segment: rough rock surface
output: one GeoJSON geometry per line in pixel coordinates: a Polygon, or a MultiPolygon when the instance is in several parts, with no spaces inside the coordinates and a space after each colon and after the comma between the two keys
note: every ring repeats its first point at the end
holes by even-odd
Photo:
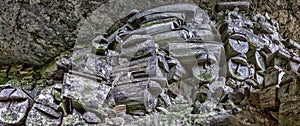
{"type": "Polygon", "coordinates": [[[260,10],[262,14],[267,15],[271,18],[276,19],[278,22],[280,27],[279,32],[281,33],[282,37],[288,39],[292,39],[298,42],[300,42],[300,0],[288,1],[268,0],[267,2],[263,1],[265,2],[260,1],[255,3],[258,8],[259,12],[260,10]]]}
{"type": "MultiPolygon", "coordinates": [[[[253,11],[256,11],[267,17],[269,17],[277,20],[280,26],[279,32],[285,40],[286,39],[292,39],[298,42],[299,44],[300,40],[300,19],[299,21],[300,13],[300,1],[298,0],[288,0],[284,1],[278,0],[267,0],[263,1],[257,0],[242,0],[245,1],[251,2],[251,3],[254,9],[253,11]]],[[[213,2],[209,0],[194,0],[194,2],[198,4],[201,8],[209,10],[210,15],[212,16],[214,12],[214,8],[217,2],[239,1],[237,0],[219,0],[215,2],[213,2]]]]}
{"type": "Polygon", "coordinates": [[[94,10],[104,3],[104,0],[83,1],[79,0],[69,0],[65,1],[55,0],[26,0],[22,1],[14,0],[5,0],[0,2],[0,65],[24,64],[30,66],[41,66],[51,61],[62,52],[73,47],[76,40],[76,31],[77,25],[80,20],[85,18],[94,10]]]}

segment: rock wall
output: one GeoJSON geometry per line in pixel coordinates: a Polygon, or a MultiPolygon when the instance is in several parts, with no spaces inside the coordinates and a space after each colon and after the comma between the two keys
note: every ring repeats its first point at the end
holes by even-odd
{"type": "Polygon", "coordinates": [[[261,1],[260,2],[256,2],[256,6],[258,10],[264,13],[268,13],[269,14],[271,18],[273,18],[277,20],[280,26],[280,32],[284,38],[290,38],[295,40],[298,42],[300,42],[300,0],[286,0],[288,1],[280,0],[269,0],[265,3],[261,1]]]}
{"type": "Polygon", "coordinates": [[[5,0],[0,3],[0,65],[22,64],[36,67],[41,66],[50,61],[62,52],[73,47],[76,40],[76,29],[78,22],[82,19],[87,17],[89,13],[96,9],[106,1],[104,0],[95,0],[91,1],[87,0],[21,0],[23,1],[15,0],[5,0]]]}
{"type": "MultiPolygon", "coordinates": [[[[280,30],[279,31],[283,38],[288,39],[292,39],[298,42],[300,42],[300,19],[299,21],[300,15],[300,0],[244,0],[242,1],[247,1],[252,3],[254,10],[264,15],[266,15],[273,19],[277,20],[280,26],[280,30]]],[[[214,7],[216,3],[221,2],[236,1],[240,1],[238,0],[217,0],[216,2],[212,2],[209,0],[194,0],[195,3],[199,3],[197,4],[202,8],[209,10],[210,15],[214,17],[214,7]]]]}

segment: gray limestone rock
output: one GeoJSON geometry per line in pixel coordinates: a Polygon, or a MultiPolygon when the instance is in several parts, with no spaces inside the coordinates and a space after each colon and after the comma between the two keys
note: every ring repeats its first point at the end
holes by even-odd
{"type": "Polygon", "coordinates": [[[62,112],[56,111],[49,107],[41,104],[36,104],[38,103],[34,104],[32,109],[29,112],[26,121],[25,125],[26,124],[27,126],[42,125],[48,125],[59,126],[61,125],[61,121],[63,116],[62,112]]]}
{"type": "Polygon", "coordinates": [[[62,96],[69,98],[71,98],[76,101],[88,107],[93,108],[97,110],[102,108],[102,105],[107,96],[109,91],[110,91],[110,87],[106,85],[102,84],[98,84],[100,83],[95,80],[89,79],[76,75],[69,74],[65,74],[64,83],[63,82],[62,92],[62,96]]]}
{"type": "Polygon", "coordinates": [[[33,104],[33,99],[27,94],[20,89],[9,85],[2,85],[0,88],[0,108],[1,106],[0,113],[0,124],[7,125],[16,125],[23,124],[25,121],[26,120],[28,111],[29,111],[33,104]]]}

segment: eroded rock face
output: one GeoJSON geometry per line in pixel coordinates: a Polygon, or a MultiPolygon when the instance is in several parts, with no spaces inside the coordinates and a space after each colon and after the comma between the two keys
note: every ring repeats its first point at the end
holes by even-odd
{"type": "Polygon", "coordinates": [[[0,3],[0,41],[0,65],[24,64],[31,66],[41,66],[50,61],[64,51],[73,47],[76,37],[76,32],[77,24],[81,19],[86,17],[89,13],[104,3],[104,0],[86,1],[58,1],[44,0],[40,1],[30,0],[21,1],[13,0],[5,0],[0,3]]]}

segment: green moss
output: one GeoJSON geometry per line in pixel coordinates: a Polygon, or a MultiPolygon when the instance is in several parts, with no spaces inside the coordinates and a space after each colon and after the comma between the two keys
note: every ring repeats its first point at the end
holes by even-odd
{"type": "Polygon", "coordinates": [[[48,73],[57,70],[57,68],[56,61],[57,61],[63,57],[68,55],[73,52],[67,51],[63,52],[59,55],[60,56],[54,57],[56,58],[49,63],[40,68],[39,68],[34,71],[40,74],[42,78],[46,78],[48,73]]]}
{"type": "Polygon", "coordinates": [[[54,93],[54,99],[58,101],[62,101],[61,96],[61,94],[59,93],[54,93]]]}
{"type": "Polygon", "coordinates": [[[76,102],[73,98],[71,101],[72,101],[72,106],[75,108],[80,109],[84,109],[85,107],[85,106],[77,101],[76,102]]]}
{"type": "Polygon", "coordinates": [[[11,67],[8,73],[8,78],[19,78],[20,66],[15,66],[11,67]]]}
{"type": "Polygon", "coordinates": [[[67,113],[66,108],[64,104],[64,103],[61,102],[59,106],[62,108],[63,113],[67,113]]]}
{"type": "Polygon", "coordinates": [[[2,77],[4,78],[0,77],[0,85],[6,84],[6,83],[11,79],[7,78],[2,77]]]}
{"type": "Polygon", "coordinates": [[[41,69],[37,70],[39,74],[40,74],[42,78],[47,78],[48,75],[46,75],[50,72],[52,72],[56,70],[57,69],[57,65],[56,65],[55,61],[53,61],[49,63],[43,67],[41,69]]]}
{"type": "Polygon", "coordinates": [[[213,77],[212,74],[203,74],[205,75],[200,75],[200,78],[203,78],[205,80],[209,80],[213,77]]]}
{"type": "Polygon", "coordinates": [[[140,110],[145,110],[145,106],[141,104],[137,103],[139,102],[133,101],[128,102],[126,103],[130,103],[126,105],[126,109],[127,111],[140,110]]]}
{"type": "Polygon", "coordinates": [[[4,77],[3,78],[7,76],[7,74],[3,72],[4,73],[0,73],[0,77],[4,77]]]}
{"type": "Polygon", "coordinates": [[[42,85],[46,84],[46,80],[42,79],[38,80],[36,82],[37,85],[42,85]]]}
{"type": "Polygon", "coordinates": [[[28,75],[30,76],[26,76],[21,79],[28,80],[33,80],[33,75],[28,75]]]}
{"type": "Polygon", "coordinates": [[[104,55],[106,50],[106,47],[102,46],[99,46],[96,51],[96,54],[104,55]]]}
{"type": "Polygon", "coordinates": [[[21,81],[17,78],[12,78],[14,79],[10,79],[7,83],[17,86],[21,86],[22,85],[21,81]]]}

